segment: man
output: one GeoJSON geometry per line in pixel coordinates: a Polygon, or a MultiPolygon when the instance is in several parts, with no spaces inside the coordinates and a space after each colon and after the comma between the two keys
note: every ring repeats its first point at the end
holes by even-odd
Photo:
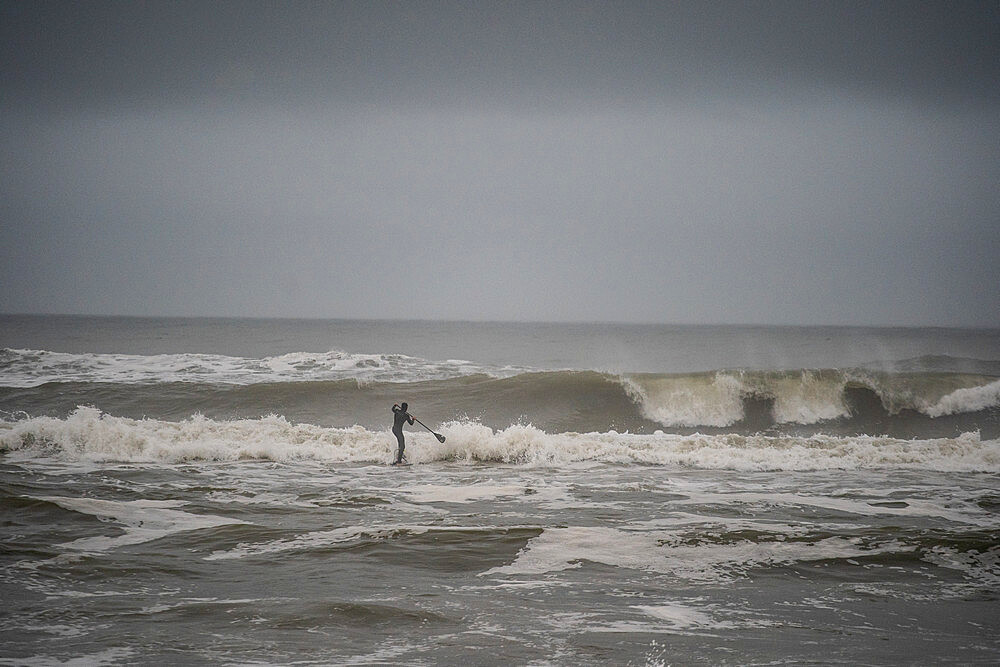
{"type": "Polygon", "coordinates": [[[398,450],[396,458],[392,465],[403,463],[404,451],[404,443],[403,426],[406,422],[413,426],[414,418],[407,413],[408,404],[404,402],[400,405],[394,404],[391,409],[394,414],[394,421],[392,431],[398,441],[398,450]]]}

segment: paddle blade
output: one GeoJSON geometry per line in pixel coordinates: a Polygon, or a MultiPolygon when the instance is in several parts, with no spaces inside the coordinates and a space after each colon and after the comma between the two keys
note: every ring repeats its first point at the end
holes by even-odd
{"type": "Polygon", "coordinates": [[[444,443],[446,439],[445,436],[444,436],[440,434],[434,433],[435,437],[437,438],[440,443],[444,443]]]}

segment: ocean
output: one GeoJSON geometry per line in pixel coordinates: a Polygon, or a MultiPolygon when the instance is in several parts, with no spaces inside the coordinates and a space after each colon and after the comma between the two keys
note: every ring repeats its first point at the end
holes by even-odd
{"type": "Polygon", "coordinates": [[[997,664],[1000,651],[1000,331],[967,329],[134,318],[0,315],[0,484],[3,536],[0,552],[0,664],[313,664],[736,665],[785,664],[997,664]],[[406,428],[407,467],[393,467],[392,404],[402,402],[444,442],[417,424],[406,428]]]}

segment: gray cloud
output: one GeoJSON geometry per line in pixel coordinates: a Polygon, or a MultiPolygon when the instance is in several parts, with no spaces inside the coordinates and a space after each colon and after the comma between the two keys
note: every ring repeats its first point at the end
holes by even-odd
{"type": "Polygon", "coordinates": [[[998,101],[1000,7],[994,2],[947,2],[561,3],[361,3],[184,2],[6,3],[2,6],[4,101],[64,99],[89,103],[189,103],[192,97],[225,102],[310,96],[326,100],[473,103],[481,99],[522,104],[585,100],[592,95],[605,102],[725,91],[770,94],[797,87],[828,88],[938,100],[942,97],[998,101]]]}
{"type": "Polygon", "coordinates": [[[1000,238],[996,3],[485,4],[259,3],[68,4],[4,3],[0,85],[0,147],[9,158],[1,165],[0,311],[160,314],[892,324],[1000,325],[996,272],[1000,238]]]}

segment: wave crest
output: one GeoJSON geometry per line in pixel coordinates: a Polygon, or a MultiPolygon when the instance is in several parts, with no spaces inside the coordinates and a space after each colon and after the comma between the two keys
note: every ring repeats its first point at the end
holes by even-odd
{"type": "MultiPolygon", "coordinates": [[[[412,463],[452,462],[556,466],[585,462],[696,467],[710,469],[759,470],[800,470],[910,468],[925,470],[1000,472],[1000,440],[982,440],[978,433],[967,433],[958,437],[912,440],[877,437],[700,435],[606,433],[549,433],[529,425],[517,424],[498,431],[474,422],[450,422],[439,427],[447,442],[440,443],[428,434],[408,433],[407,454],[412,463]]],[[[180,422],[114,417],[90,407],[80,407],[65,419],[39,417],[0,424],[0,451],[11,462],[45,459],[104,462],[179,463],[189,461],[264,460],[290,462],[309,460],[340,463],[389,463],[396,443],[389,431],[372,431],[361,427],[333,428],[291,423],[281,416],[219,422],[198,415],[180,422]]]]}
{"type": "Polygon", "coordinates": [[[987,385],[961,388],[957,389],[943,397],[935,404],[931,406],[925,411],[929,416],[936,417],[954,414],[979,411],[1000,405],[1000,379],[987,385]]]}
{"type": "Polygon", "coordinates": [[[886,412],[892,416],[908,409],[932,417],[980,411],[1000,406],[1000,382],[980,375],[944,373],[918,373],[888,374],[855,369],[831,370],[771,371],[720,371],[713,373],[674,375],[641,374],[620,378],[627,393],[639,406],[644,417],[668,427],[729,427],[745,418],[745,400],[752,397],[770,402],[773,421],[778,424],[812,424],[851,416],[852,410],[846,399],[846,389],[862,387],[876,394],[886,412]]]}

